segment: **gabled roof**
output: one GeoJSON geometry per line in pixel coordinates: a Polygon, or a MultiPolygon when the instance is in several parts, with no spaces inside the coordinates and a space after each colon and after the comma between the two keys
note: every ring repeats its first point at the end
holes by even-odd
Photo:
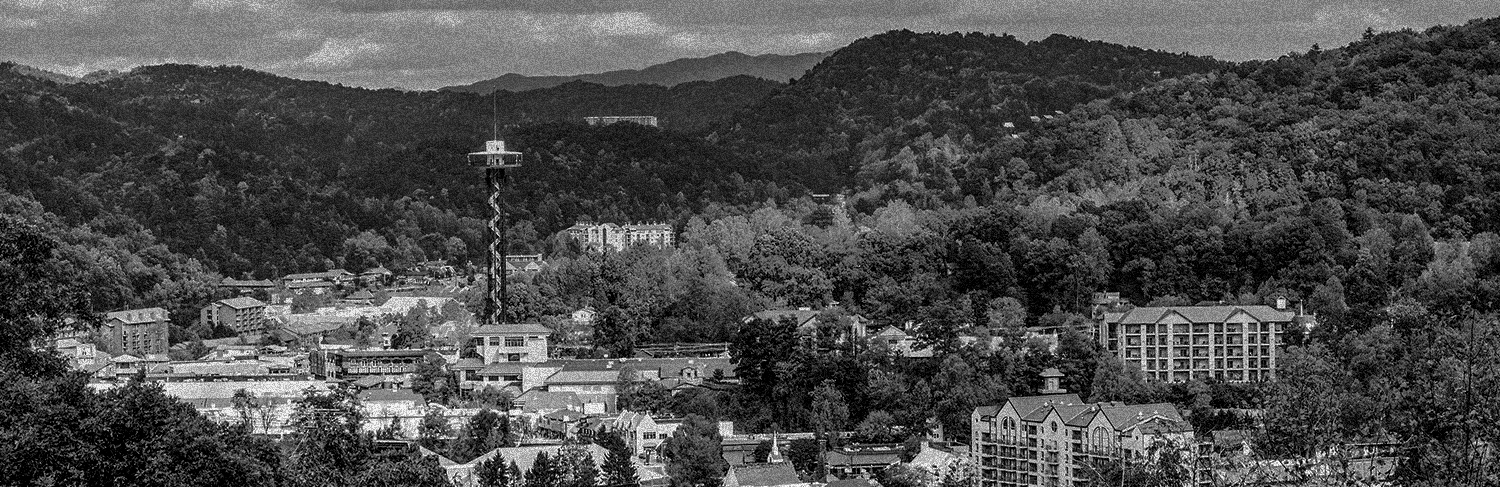
{"type": "Polygon", "coordinates": [[[1284,311],[1263,305],[1217,305],[1213,306],[1138,307],[1119,313],[1105,312],[1105,322],[1129,324],[1150,324],[1158,322],[1170,313],[1178,314],[1191,323],[1222,323],[1238,312],[1244,312],[1259,322],[1290,322],[1296,317],[1296,312],[1288,310],[1284,311]]]}
{"type": "Polygon", "coordinates": [[[607,370],[571,370],[563,369],[553,374],[544,381],[547,385],[602,384],[614,384],[620,380],[620,373],[619,369],[607,370]]]}
{"type": "Polygon", "coordinates": [[[356,300],[366,300],[373,299],[375,296],[370,291],[362,289],[350,295],[349,295],[347,299],[356,300]]]}
{"type": "Polygon", "coordinates": [[[878,337],[889,338],[904,338],[909,336],[906,332],[892,325],[888,325],[874,335],[878,337]]]}
{"type": "Polygon", "coordinates": [[[105,315],[106,321],[111,320],[117,320],[127,324],[138,324],[151,323],[167,319],[167,311],[162,308],[156,307],[148,308],[110,312],[105,315]]]}
{"type": "Polygon", "coordinates": [[[1167,403],[1156,403],[1154,404],[1124,405],[1113,405],[1100,408],[1101,412],[1117,430],[1126,430],[1149,422],[1154,418],[1175,422],[1184,421],[1175,405],[1167,403]]]}
{"type": "Polygon", "coordinates": [[[390,270],[382,266],[377,266],[377,267],[370,269],[365,270],[361,275],[388,275],[393,273],[390,270]]]}
{"type": "Polygon", "coordinates": [[[563,410],[573,408],[582,408],[583,403],[574,392],[545,391],[537,389],[527,391],[516,398],[515,402],[525,411],[532,412],[550,410],[563,410]]]}
{"type": "Polygon", "coordinates": [[[732,466],[726,474],[724,483],[725,487],[768,487],[785,486],[807,484],[798,477],[790,462],[764,464],[732,466]]]}
{"type": "Polygon", "coordinates": [[[485,365],[482,359],[475,358],[469,357],[471,358],[463,358],[459,360],[453,365],[450,368],[457,370],[478,370],[483,369],[485,365]]]}
{"type": "Polygon", "coordinates": [[[1013,406],[1021,418],[1028,421],[1039,421],[1046,415],[1050,406],[1084,404],[1078,394],[1060,394],[1036,396],[1010,397],[1007,402],[1013,406]]]}

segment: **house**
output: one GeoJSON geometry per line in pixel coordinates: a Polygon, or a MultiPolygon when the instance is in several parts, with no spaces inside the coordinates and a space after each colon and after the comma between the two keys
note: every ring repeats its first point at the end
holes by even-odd
{"type": "Polygon", "coordinates": [[[269,290],[275,287],[275,283],[269,280],[241,280],[230,278],[226,278],[221,282],[220,287],[234,289],[243,292],[247,292],[257,290],[269,290]]]}
{"type": "Polygon", "coordinates": [[[539,418],[538,427],[546,437],[560,439],[576,439],[586,416],[582,412],[569,410],[557,410],[543,415],[539,418]]]}
{"type": "Polygon", "coordinates": [[[286,283],[285,288],[294,294],[299,295],[311,294],[312,295],[320,295],[331,292],[335,287],[335,283],[320,280],[316,281],[296,282],[286,283]]]}
{"type": "MultiPolygon", "coordinates": [[[[819,317],[824,311],[804,307],[795,309],[774,309],[757,312],[743,320],[747,322],[752,319],[773,320],[791,319],[796,325],[798,334],[805,337],[810,337],[818,335],[821,325],[819,317]]],[[[841,340],[867,338],[868,332],[869,320],[859,315],[846,316],[849,321],[847,328],[839,330],[841,340]]]]}
{"type": "Polygon", "coordinates": [[[516,254],[504,256],[504,262],[507,276],[519,274],[534,274],[540,272],[546,264],[543,260],[541,254],[516,254]]]}
{"type": "Polygon", "coordinates": [[[365,270],[359,274],[358,279],[362,284],[368,285],[384,283],[394,275],[392,271],[382,266],[378,266],[373,268],[365,270]]]}
{"type": "Polygon", "coordinates": [[[971,452],[979,462],[980,487],[1006,487],[1026,485],[1072,485],[1087,480],[1090,466],[1096,461],[1119,462],[1124,458],[1148,458],[1154,447],[1181,448],[1189,458],[1195,441],[1192,426],[1186,422],[1175,406],[1167,403],[1130,405],[1116,402],[1085,403],[1075,394],[1066,393],[1059,385],[1062,374],[1055,369],[1048,369],[1041,374],[1045,384],[1043,395],[1011,398],[1001,405],[978,407],[971,415],[971,452]]]}
{"type": "Polygon", "coordinates": [[[826,457],[826,470],[831,475],[840,478],[876,478],[886,468],[900,462],[905,449],[901,444],[854,444],[841,447],[827,452],[826,457]]]}
{"type": "Polygon", "coordinates": [[[344,269],[332,269],[332,270],[321,272],[292,274],[287,275],[282,278],[283,283],[289,287],[295,283],[308,283],[321,281],[333,284],[343,284],[353,281],[356,275],[344,269]]]}
{"type": "Polygon", "coordinates": [[[265,311],[266,307],[265,303],[250,297],[237,297],[213,302],[201,309],[200,314],[200,323],[209,328],[215,328],[221,326],[228,327],[240,335],[257,335],[268,331],[268,320],[265,311]]]}
{"type": "Polygon", "coordinates": [[[911,358],[933,358],[933,350],[918,343],[917,339],[901,329],[894,326],[887,326],[871,337],[871,342],[880,343],[904,357],[911,358]]]}
{"type": "Polygon", "coordinates": [[[624,438],[626,445],[630,447],[635,457],[647,464],[660,463],[662,459],[657,451],[665,440],[671,437],[682,423],[682,418],[656,418],[648,413],[640,413],[629,411],[622,411],[617,417],[614,423],[614,431],[624,438]]]}
{"type": "Polygon", "coordinates": [[[367,290],[361,289],[341,299],[342,303],[351,305],[370,306],[375,298],[374,294],[367,290]]]}
{"type": "Polygon", "coordinates": [[[557,411],[580,411],[584,410],[584,404],[574,392],[557,392],[534,389],[525,392],[514,400],[514,406],[524,412],[546,414],[557,411]]]}
{"type": "Polygon", "coordinates": [[[140,356],[148,354],[160,354],[168,352],[168,312],[161,308],[147,308],[110,312],[105,315],[100,331],[104,338],[104,347],[109,351],[140,356]]]}
{"type": "Polygon", "coordinates": [[[597,314],[596,310],[591,306],[576,310],[571,313],[571,319],[574,324],[585,326],[592,324],[597,314]]]}

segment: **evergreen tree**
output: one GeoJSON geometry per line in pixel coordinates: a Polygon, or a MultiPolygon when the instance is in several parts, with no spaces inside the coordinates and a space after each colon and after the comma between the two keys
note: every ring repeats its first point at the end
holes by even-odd
{"type": "Polygon", "coordinates": [[[479,487],[510,487],[512,479],[506,465],[506,459],[498,452],[490,458],[480,463],[475,470],[476,475],[479,487]]]}
{"type": "Polygon", "coordinates": [[[606,485],[611,487],[634,486],[639,484],[638,474],[633,462],[631,450],[617,433],[610,431],[605,431],[597,436],[596,440],[599,445],[607,450],[607,456],[602,471],[606,485]]]}
{"type": "Polygon", "coordinates": [[[526,473],[523,487],[562,487],[562,475],[560,475],[559,466],[556,461],[544,452],[539,452],[536,457],[531,467],[526,473]]]}
{"type": "Polygon", "coordinates": [[[719,433],[715,422],[697,415],[689,415],[664,446],[664,455],[668,460],[667,470],[674,486],[681,487],[719,487],[728,468],[727,462],[722,458],[722,438],[719,433]]]}

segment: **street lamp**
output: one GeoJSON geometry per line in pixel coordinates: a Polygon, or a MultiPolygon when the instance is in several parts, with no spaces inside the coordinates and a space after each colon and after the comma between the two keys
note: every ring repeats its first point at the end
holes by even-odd
{"type": "Polygon", "coordinates": [[[500,324],[506,314],[506,302],[507,284],[503,274],[505,244],[505,215],[500,205],[500,199],[507,182],[508,170],[520,166],[522,156],[521,152],[507,151],[503,140],[490,140],[485,142],[485,150],[467,154],[468,165],[484,170],[486,186],[489,190],[488,203],[493,213],[488,225],[491,235],[489,246],[487,281],[486,313],[489,324],[500,324]],[[500,287],[497,292],[495,281],[500,274],[500,287]]]}

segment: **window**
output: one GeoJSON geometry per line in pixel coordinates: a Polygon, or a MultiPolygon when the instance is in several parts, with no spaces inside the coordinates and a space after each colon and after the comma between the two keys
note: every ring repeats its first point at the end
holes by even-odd
{"type": "Polygon", "coordinates": [[[525,346],[525,341],[524,337],[505,337],[504,344],[507,347],[520,347],[525,346]]]}
{"type": "Polygon", "coordinates": [[[489,337],[488,340],[488,345],[491,346],[499,346],[500,344],[500,339],[497,337],[489,337]]]}
{"type": "Polygon", "coordinates": [[[507,354],[507,361],[512,362],[517,362],[521,360],[521,354],[515,353],[507,354]]]}

